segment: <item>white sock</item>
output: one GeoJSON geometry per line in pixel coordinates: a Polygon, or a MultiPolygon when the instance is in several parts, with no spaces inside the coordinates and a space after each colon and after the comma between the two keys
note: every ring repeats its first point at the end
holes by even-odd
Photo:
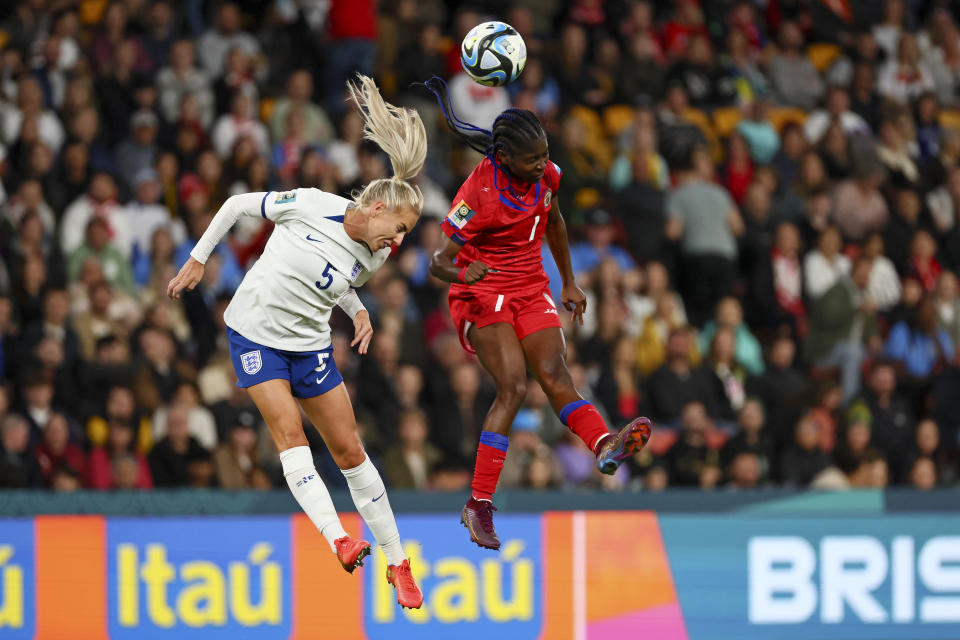
{"type": "Polygon", "coordinates": [[[362,464],[354,468],[341,470],[347,481],[355,506],[384,552],[388,565],[399,565],[406,557],[401,544],[398,529],[389,503],[384,484],[377,470],[367,456],[362,464]]]}
{"type": "Polygon", "coordinates": [[[284,475],[291,491],[300,506],[320,532],[327,540],[332,550],[336,553],[335,540],[347,535],[340,522],[329,493],[315,468],[311,452],[309,446],[297,446],[279,453],[284,475]]]}

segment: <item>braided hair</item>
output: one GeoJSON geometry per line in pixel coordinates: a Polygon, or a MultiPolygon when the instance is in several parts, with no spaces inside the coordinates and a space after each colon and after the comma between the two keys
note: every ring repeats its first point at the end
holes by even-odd
{"type": "Polygon", "coordinates": [[[434,76],[423,84],[434,94],[437,99],[445,120],[452,131],[470,147],[489,158],[497,168],[506,171],[497,161],[497,152],[502,151],[509,155],[529,152],[533,144],[545,139],[546,135],[541,123],[533,112],[525,109],[509,108],[500,113],[493,122],[492,130],[488,130],[460,120],[454,112],[450,101],[448,87],[441,78],[434,76]]]}

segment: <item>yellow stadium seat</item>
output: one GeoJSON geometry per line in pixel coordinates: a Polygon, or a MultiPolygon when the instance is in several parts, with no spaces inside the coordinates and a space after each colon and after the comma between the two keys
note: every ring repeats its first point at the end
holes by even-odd
{"type": "Polygon", "coordinates": [[[80,22],[85,25],[90,25],[99,24],[103,17],[108,3],[107,0],[81,0],[79,7],[79,14],[80,22]]]}
{"type": "Polygon", "coordinates": [[[943,127],[960,131],[960,110],[954,109],[944,109],[939,112],[938,117],[939,124],[943,127]]]}
{"type": "Polygon", "coordinates": [[[838,58],[842,55],[842,50],[840,46],[830,43],[813,43],[807,47],[806,55],[818,72],[823,72],[838,58]]]}
{"type": "Polygon", "coordinates": [[[587,130],[587,134],[592,138],[603,136],[603,124],[600,115],[594,110],[582,105],[575,105],[570,110],[569,114],[584,124],[587,130]]]}
{"type": "Polygon", "coordinates": [[[794,122],[803,125],[807,117],[807,112],[800,109],[789,107],[771,107],[769,110],[769,119],[778,133],[782,131],[783,127],[790,122],[794,122]]]}
{"type": "Polygon", "coordinates": [[[612,105],[604,109],[602,116],[605,129],[608,135],[614,136],[618,135],[633,122],[635,116],[633,108],[627,105],[612,105]]]}
{"type": "Polygon", "coordinates": [[[728,137],[734,130],[742,118],[742,114],[739,108],[735,107],[722,107],[714,110],[712,116],[714,129],[719,137],[724,138],[728,137]]]}
{"type": "Polygon", "coordinates": [[[276,103],[276,98],[263,98],[260,102],[259,111],[261,122],[268,123],[270,122],[276,103]]]}

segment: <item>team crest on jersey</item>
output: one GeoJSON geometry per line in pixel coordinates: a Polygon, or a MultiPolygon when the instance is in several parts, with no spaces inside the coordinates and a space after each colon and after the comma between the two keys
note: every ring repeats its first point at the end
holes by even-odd
{"type": "Polygon", "coordinates": [[[550,207],[551,202],[552,198],[552,191],[548,189],[545,194],[543,202],[546,209],[549,209],[550,207]]]}
{"type": "Polygon", "coordinates": [[[359,261],[355,261],[355,263],[351,271],[351,275],[350,277],[351,281],[355,281],[363,269],[362,265],[359,261]]]}
{"type": "Polygon", "coordinates": [[[461,200],[458,204],[454,206],[447,218],[451,225],[461,230],[477,212],[471,209],[466,203],[465,201],[461,200]]]}
{"type": "Polygon", "coordinates": [[[252,375],[260,371],[262,367],[262,362],[260,350],[256,350],[244,353],[240,357],[242,366],[245,373],[252,375]]]}
{"type": "Polygon", "coordinates": [[[278,192],[275,200],[275,204],[281,204],[295,202],[297,196],[296,191],[289,191],[285,192],[278,192]]]}

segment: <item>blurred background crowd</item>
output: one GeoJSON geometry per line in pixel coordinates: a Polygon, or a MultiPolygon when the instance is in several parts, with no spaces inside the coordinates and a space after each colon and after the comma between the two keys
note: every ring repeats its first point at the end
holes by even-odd
{"type": "MultiPolygon", "coordinates": [[[[570,232],[573,267],[589,301],[583,327],[566,322],[567,360],[579,390],[616,426],[642,413],[658,423],[651,444],[613,477],[597,475],[591,453],[559,423],[533,381],[513,430],[501,486],[651,491],[679,485],[721,490],[774,485],[831,488],[901,484],[923,489],[957,483],[960,427],[960,45],[958,3],[921,0],[676,0],[507,0],[470,5],[438,0],[255,0],[28,0],[4,3],[0,15],[0,486],[113,489],[189,486],[261,489],[284,486],[268,432],[231,370],[222,315],[232,293],[269,238],[272,224],[259,217],[242,219],[208,262],[203,283],[180,303],[165,299],[164,288],[224,200],[234,193],[313,187],[345,194],[390,171],[384,155],[361,139],[361,121],[344,101],[344,83],[356,70],[375,76],[389,101],[418,108],[429,130],[430,156],[418,183],[427,197],[424,216],[401,250],[360,292],[377,329],[369,356],[350,352],[351,323],[336,311],[334,348],[371,455],[391,486],[448,491],[468,487],[477,438],[494,393],[490,380],[460,346],[446,306],[446,287],[427,273],[452,196],[479,159],[448,134],[429,95],[414,85],[435,74],[447,79],[458,116],[483,127],[510,104],[536,111],[549,134],[551,158],[565,171],[558,198],[570,232]],[[507,88],[479,87],[459,70],[459,41],[471,26],[492,17],[512,23],[526,40],[530,58],[520,80],[507,88]]],[[[307,428],[324,480],[334,488],[344,483],[316,433],[307,428]]],[[[559,276],[546,248],[543,259],[558,294],[559,276]]]]}

